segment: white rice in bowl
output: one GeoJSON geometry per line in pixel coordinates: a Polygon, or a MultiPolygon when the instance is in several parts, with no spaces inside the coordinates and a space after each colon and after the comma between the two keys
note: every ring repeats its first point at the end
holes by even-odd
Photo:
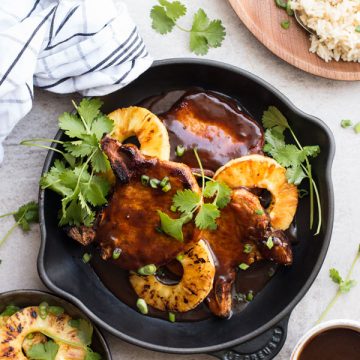
{"type": "Polygon", "coordinates": [[[333,59],[337,61],[341,60],[348,61],[360,62],[360,0],[290,0],[291,9],[298,11],[301,19],[306,26],[315,31],[318,36],[310,35],[311,44],[310,51],[315,53],[327,62],[333,59]]]}

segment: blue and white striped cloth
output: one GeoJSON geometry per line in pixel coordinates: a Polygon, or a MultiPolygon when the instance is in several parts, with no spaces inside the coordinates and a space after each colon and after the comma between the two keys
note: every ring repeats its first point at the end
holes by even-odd
{"type": "Polygon", "coordinates": [[[59,93],[79,92],[85,96],[105,95],[123,87],[136,78],[150,66],[152,61],[138,32],[123,3],[115,3],[111,0],[0,0],[0,163],[3,157],[2,142],[18,121],[31,110],[33,99],[33,86],[59,93]]]}

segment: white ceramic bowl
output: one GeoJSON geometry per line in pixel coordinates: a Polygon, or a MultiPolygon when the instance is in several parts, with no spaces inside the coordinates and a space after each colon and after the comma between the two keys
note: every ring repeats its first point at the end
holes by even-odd
{"type": "Polygon", "coordinates": [[[345,328],[355,330],[360,332],[360,322],[352,320],[340,319],[335,320],[331,320],[317,325],[308,331],[299,341],[295,347],[292,353],[290,360],[298,360],[302,351],[309,340],[313,338],[323,332],[330,329],[339,328],[345,328]]]}

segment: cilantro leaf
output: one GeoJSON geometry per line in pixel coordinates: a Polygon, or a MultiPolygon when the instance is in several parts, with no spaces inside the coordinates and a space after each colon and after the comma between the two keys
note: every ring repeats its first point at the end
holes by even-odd
{"type": "Polygon", "coordinates": [[[170,2],[166,0],[159,0],[160,5],[164,7],[166,12],[166,15],[170,18],[175,22],[177,20],[181,17],[185,15],[187,10],[185,4],[184,6],[181,2],[177,1],[170,2]]]}
{"type": "Polygon", "coordinates": [[[100,99],[96,98],[83,98],[78,106],[75,106],[78,113],[82,119],[87,125],[90,128],[93,122],[100,112],[100,109],[103,103],[100,99]]]}
{"type": "Polygon", "coordinates": [[[84,133],[85,135],[86,131],[86,130],[83,124],[77,115],[68,113],[69,112],[66,112],[59,116],[59,128],[63,130],[65,134],[72,138],[81,138],[84,133]]]}
{"type": "Polygon", "coordinates": [[[274,106],[270,106],[263,114],[262,118],[262,122],[265,129],[269,129],[278,126],[285,128],[289,128],[289,125],[287,120],[283,114],[274,106]]]}
{"type": "Polygon", "coordinates": [[[297,186],[307,177],[303,170],[300,166],[296,166],[294,167],[289,167],[286,171],[286,175],[289,182],[297,186]]]}
{"type": "Polygon", "coordinates": [[[217,227],[216,221],[215,220],[220,216],[220,212],[215,204],[207,203],[203,204],[195,218],[195,223],[198,228],[202,230],[205,229],[215,230],[217,227]]]}
{"type": "Polygon", "coordinates": [[[339,271],[333,268],[331,268],[329,272],[329,275],[331,279],[335,284],[338,284],[342,283],[343,280],[339,273],[339,271]]]}
{"type": "Polygon", "coordinates": [[[199,194],[188,189],[181,191],[177,191],[173,198],[173,204],[180,212],[189,213],[193,211],[199,204],[201,200],[201,198],[199,194]]]}
{"type": "Polygon", "coordinates": [[[200,9],[194,14],[192,26],[190,30],[184,29],[175,23],[179,18],[185,15],[187,10],[185,5],[178,1],[159,0],[159,4],[152,7],[150,14],[152,21],[152,28],[161,34],[165,34],[171,32],[176,24],[179,29],[190,33],[190,50],[198,55],[206,55],[210,47],[215,48],[221,46],[223,40],[226,34],[224,26],[222,24],[221,20],[210,20],[204,10],[200,9]]]}
{"type": "Polygon", "coordinates": [[[221,20],[216,20],[210,21],[208,17],[203,9],[199,9],[197,13],[195,13],[191,30],[190,37],[190,48],[195,54],[200,55],[204,55],[208,53],[209,47],[217,47],[221,46],[221,44],[226,34],[225,29],[222,24],[221,20]]]}
{"type": "Polygon", "coordinates": [[[354,280],[348,280],[341,282],[339,286],[339,289],[341,293],[347,293],[358,283],[354,280]]]}
{"type": "Polygon", "coordinates": [[[206,184],[204,191],[204,197],[209,198],[216,196],[214,201],[216,206],[220,209],[222,209],[230,202],[231,198],[231,190],[226,184],[217,182],[218,181],[208,181],[206,184]]]}
{"type": "Polygon", "coordinates": [[[153,29],[161,34],[165,34],[170,32],[172,31],[174,26],[175,26],[175,22],[168,16],[164,8],[160,6],[156,5],[158,6],[154,6],[151,10],[150,16],[152,20],[152,27],[153,29]]]}
{"type": "Polygon", "coordinates": [[[95,136],[98,141],[100,141],[104,135],[104,134],[109,133],[113,130],[114,126],[114,122],[108,117],[104,115],[100,115],[102,116],[97,117],[94,121],[91,128],[91,131],[95,136]]]}
{"type": "Polygon", "coordinates": [[[37,203],[33,201],[21,206],[18,210],[14,215],[15,220],[22,229],[24,231],[29,231],[30,229],[30,224],[33,223],[37,223],[39,220],[38,213],[39,209],[37,203]]]}
{"type": "Polygon", "coordinates": [[[59,347],[54,341],[50,340],[45,343],[39,343],[32,346],[31,346],[27,352],[27,357],[32,360],[54,360],[57,354],[59,347]]]}
{"type": "Polygon", "coordinates": [[[165,213],[159,210],[158,209],[159,218],[160,216],[161,225],[161,229],[168,235],[172,237],[181,242],[184,242],[182,228],[183,224],[188,221],[188,217],[181,217],[177,219],[174,219],[170,217],[165,213]]]}
{"type": "Polygon", "coordinates": [[[92,145],[82,141],[74,141],[72,142],[66,143],[63,145],[66,151],[69,152],[72,156],[77,157],[82,157],[89,156],[93,152],[94,148],[92,145]]]}
{"type": "Polygon", "coordinates": [[[99,147],[97,149],[91,159],[91,165],[93,169],[97,172],[106,172],[109,168],[110,170],[110,164],[106,156],[99,147]]]}
{"type": "Polygon", "coordinates": [[[84,319],[71,319],[69,325],[72,327],[77,329],[78,336],[84,345],[87,346],[91,344],[92,340],[93,331],[93,327],[91,323],[88,321],[84,319]]]}

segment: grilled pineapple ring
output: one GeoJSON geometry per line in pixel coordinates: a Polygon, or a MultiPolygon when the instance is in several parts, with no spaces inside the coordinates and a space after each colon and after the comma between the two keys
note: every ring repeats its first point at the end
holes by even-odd
{"type": "Polygon", "coordinates": [[[214,178],[215,180],[223,182],[232,188],[245,187],[253,188],[254,187],[267,189],[272,195],[272,202],[268,210],[272,226],[277,229],[284,230],[290,226],[296,212],[298,201],[298,194],[296,186],[288,183],[286,176],[286,170],[272,158],[260,155],[250,155],[232,160],[216,171],[214,178]]]}
{"type": "MultiPolygon", "coordinates": [[[[56,342],[59,347],[54,360],[84,360],[86,357],[86,352],[85,348],[75,347],[60,342],[56,342]]],[[[25,338],[22,345],[23,350],[28,358],[28,352],[31,348],[33,346],[40,343],[46,343],[48,340],[46,336],[41,333],[35,333],[32,339],[28,339],[30,338],[25,338]]]]}
{"type": "MultiPolygon", "coordinates": [[[[80,338],[79,338],[77,329],[70,326],[69,323],[71,317],[65,314],[58,316],[50,314],[49,313],[45,319],[40,318],[38,307],[27,307],[17,312],[8,318],[5,327],[0,329],[0,359],[10,358],[18,360],[27,360],[22,351],[22,345],[27,335],[31,333],[41,333],[53,339],[56,343],[68,345],[74,347],[84,348],[85,346],[80,338]]],[[[56,358],[56,360],[60,360],[62,358],[56,358]]]]}
{"type": "Polygon", "coordinates": [[[123,141],[132,136],[136,136],[140,144],[140,151],[145,155],[158,158],[161,160],[169,160],[170,154],[170,144],[167,130],[165,126],[158,117],[145,108],[137,107],[129,107],[115,110],[107,116],[114,121],[114,128],[110,136],[122,143],[123,141]]]}
{"type": "Polygon", "coordinates": [[[167,310],[171,311],[184,312],[188,311],[194,308],[204,300],[212,288],[215,272],[215,268],[211,253],[203,240],[200,241],[187,250],[180,261],[183,267],[183,276],[180,282],[175,285],[165,285],[158,280],[155,275],[143,276],[134,273],[130,275],[130,281],[135,291],[140,298],[144,299],[147,304],[155,308],[163,311],[167,310]]]}

